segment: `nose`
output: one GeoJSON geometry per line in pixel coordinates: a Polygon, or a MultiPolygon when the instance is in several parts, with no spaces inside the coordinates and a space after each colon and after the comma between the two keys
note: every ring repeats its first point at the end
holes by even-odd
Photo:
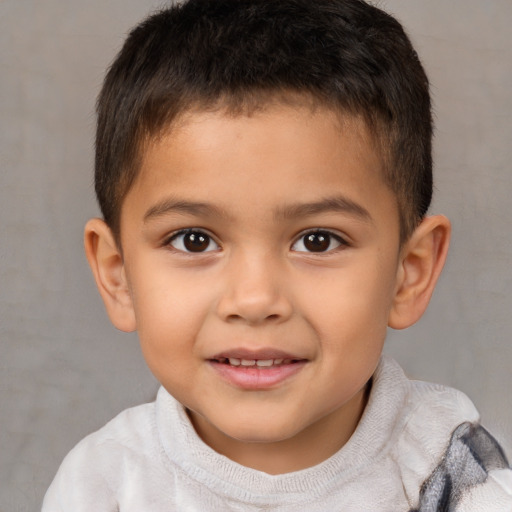
{"type": "Polygon", "coordinates": [[[218,304],[218,314],[224,321],[233,322],[244,322],[251,325],[255,325],[272,322],[279,323],[288,319],[292,313],[292,305],[286,289],[283,269],[266,254],[257,255],[253,254],[230,259],[226,269],[226,275],[225,286],[218,304]]]}

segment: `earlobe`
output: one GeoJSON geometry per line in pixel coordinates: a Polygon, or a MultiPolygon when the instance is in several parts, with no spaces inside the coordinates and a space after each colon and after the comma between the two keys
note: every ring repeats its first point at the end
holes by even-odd
{"type": "Polygon", "coordinates": [[[449,244],[451,229],[449,220],[441,215],[424,218],[402,249],[397,276],[397,284],[393,303],[387,324],[394,329],[403,329],[415,323],[422,315],[427,307],[446,259],[449,244]]]}
{"type": "Polygon", "coordinates": [[[85,228],[84,237],[85,252],[99,291],[110,319],[116,328],[126,332],[134,331],[136,327],[134,311],[131,297],[126,277],[123,259],[114,237],[110,229],[103,220],[96,218],[88,221],[85,228]]]}

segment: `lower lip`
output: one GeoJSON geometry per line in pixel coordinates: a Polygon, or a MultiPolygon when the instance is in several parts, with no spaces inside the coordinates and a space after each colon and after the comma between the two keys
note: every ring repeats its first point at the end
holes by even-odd
{"type": "Polygon", "coordinates": [[[258,390],[269,389],[275,387],[299,372],[304,368],[306,361],[302,361],[265,368],[254,366],[247,367],[245,366],[234,366],[227,364],[214,361],[210,361],[211,366],[220,374],[222,378],[232,385],[241,388],[249,390],[258,390]]]}

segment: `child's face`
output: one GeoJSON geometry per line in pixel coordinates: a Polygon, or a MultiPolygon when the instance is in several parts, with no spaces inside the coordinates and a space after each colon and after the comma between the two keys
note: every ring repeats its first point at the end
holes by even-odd
{"type": "Polygon", "coordinates": [[[395,197],[382,180],[381,161],[361,123],[348,118],[343,125],[329,110],[285,107],[277,105],[250,116],[229,116],[223,113],[190,113],[166,136],[147,147],[140,174],[123,203],[121,226],[124,265],[142,348],[147,363],[163,386],[188,408],[200,436],[220,451],[229,452],[221,443],[255,442],[270,443],[282,440],[308,442],[308,433],[322,434],[322,425],[332,425],[350,436],[364,407],[365,387],[379,360],[396,289],[399,254],[399,224],[395,197]]]}

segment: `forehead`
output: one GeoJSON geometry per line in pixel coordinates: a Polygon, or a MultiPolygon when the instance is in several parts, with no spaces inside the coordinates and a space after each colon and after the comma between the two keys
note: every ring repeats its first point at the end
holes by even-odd
{"type": "Polygon", "coordinates": [[[276,155],[288,160],[294,156],[285,151],[292,147],[301,148],[301,158],[314,152],[319,161],[326,155],[335,153],[339,149],[345,150],[346,156],[364,161],[372,159],[372,166],[381,171],[384,164],[380,154],[380,145],[362,115],[346,114],[322,104],[313,98],[301,95],[288,95],[284,97],[272,96],[250,102],[242,107],[223,102],[207,108],[191,108],[180,114],[154,136],[149,136],[141,149],[139,176],[154,171],[154,160],[159,157],[177,158],[182,154],[199,151],[198,157],[207,152],[215,153],[215,158],[241,158],[254,156],[253,150],[260,154],[277,149],[276,155]],[[240,144],[230,145],[234,140],[240,144]],[[348,141],[340,145],[341,140],[348,141]]]}
{"type": "MultiPolygon", "coordinates": [[[[181,137],[219,134],[218,127],[222,126],[224,132],[228,125],[235,129],[248,132],[259,125],[263,126],[282,125],[298,120],[301,124],[307,119],[307,125],[315,124],[327,127],[332,137],[325,141],[324,146],[337,141],[331,140],[341,135],[351,135],[368,145],[375,151],[380,150],[382,144],[379,135],[378,124],[372,116],[368,116],[363,112],[351,113],[339,105],[328,102],[312,94],[290,90],[282,91],[253,91],[238,95],[226,95],[210,100],[194,100],[187,104],[167,121],[150,128],[140,153],[140,162],[146,160],[148,151],[152,151],[158,146],[176,141],[181,137]]],[[[315,136],[310,136],[311,145],[315,143],[315,136]]]]}
{"type": "Polygon", "coordinates": [[[144,201],[146,210],[143,214],[169,198],[206,203],[213,201],[219,209],[233,212],[250,204],[253,211],[261,214],[286,208],[290,204],[300,202],[313,202],[339,194],[352,197],[353,201],[372,204],[372,196],[390,192],[382,177],[382,160],[364,121],[360,117],[344,116],[328,108],[309,105],[294,105],[277,103],[242,114],[220,109],[213,111],[189,111],[179,117],[169,129],[147,143],[142,156],[141,169],[123,205],[130,209],[134,204],[133,198],[137,196],[139,205],[144,201]]]}

